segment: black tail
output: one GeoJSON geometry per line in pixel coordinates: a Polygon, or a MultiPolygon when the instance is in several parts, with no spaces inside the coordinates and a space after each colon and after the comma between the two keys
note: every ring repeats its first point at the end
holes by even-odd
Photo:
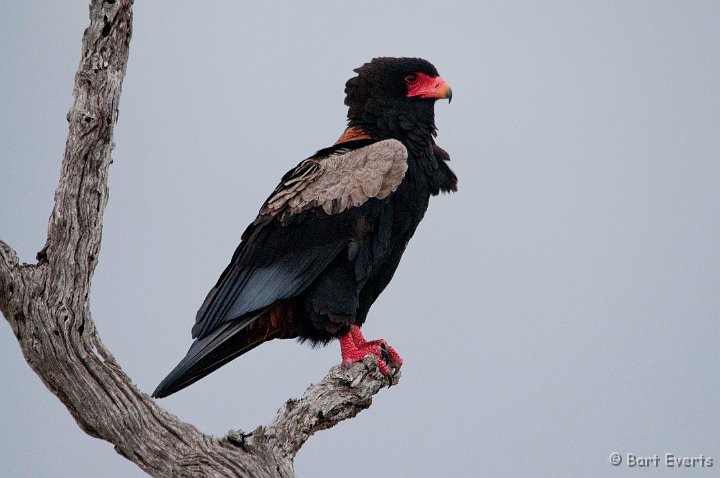
{"type": "Polygon", "coordinates": [[[156,398],[162,398],[170,395],[190,385],[239,356],[247,352],[263,342],[250,334],[242,333],[259,315],[248,320],[232,321],[222,325],[209,335],[194,342],[183,359],[156,388],[152,395],[156,398]]]}

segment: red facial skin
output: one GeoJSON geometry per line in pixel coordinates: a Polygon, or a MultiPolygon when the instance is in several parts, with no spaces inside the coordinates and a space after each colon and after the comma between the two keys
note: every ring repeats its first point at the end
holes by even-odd
{"type": "Polygon", "coordinates": [[[452,91],[449,85],[440,77],[432,77],[423,73],[419,72],[405,75],[404,80],[408,89],[407,97],[418,97],[428,99],[441,99],[446,98],[450,100],[452,97],[452,91]]]}

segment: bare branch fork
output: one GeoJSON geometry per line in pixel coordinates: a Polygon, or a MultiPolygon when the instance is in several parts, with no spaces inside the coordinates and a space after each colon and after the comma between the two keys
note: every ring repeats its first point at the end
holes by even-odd
{"type": "Polygon", "coordinates": [[[206,435],[162,409],[146,394],[137,389],[99,338],[91,318],[88,302],[92,275],[98,260],[104,211],[108,196],[107,182],[121,87],[126,68],[132,29],[132,0],[92,0],[90,6],[90,25],[84,33],[81,62],[75,78],[74,103],[68,114],[69,132],[53,211],[49,220],[47,241],[35,264],[21,264],[12,248],[0,240],[0,309],[13,330],[26,360],[52,393],[62,401],[82,429],[90,435],[111,442],[119,453],[153,476],[196,477],[206,476],[293,477],[293,459],[306,440],[317,431],[329,428],[370,406],[373,395],[389,383],[379,375],[374,359],[348,367],[334,366],[321,382],[309,387],[301,399],[286,401],[271,424],[247,434],[233,432],[222,438],[206,435]]]}

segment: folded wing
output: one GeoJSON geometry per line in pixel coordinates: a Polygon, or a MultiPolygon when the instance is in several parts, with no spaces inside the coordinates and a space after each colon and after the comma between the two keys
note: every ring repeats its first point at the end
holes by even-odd
{"type": "Polygon", "coordinates": [[[355,149],[340,147],[322,151],[301,163],[283,178],[281,183],[263,205],[257,218],[245,233],[232,261],[208,295],[197,314],[193,334],[193,338],[202,338],[223,322],[240,318],[275,302],[301,293],[348,244],[351,232],[344,225],[342,213],[349,209],[359,207],[372,198],[383,199],[396,190],[407,171],[407,151],[401,142],[392,139],[372,143],[355,149]]]}
{"type": "Polygon", "coordinates": [[[402,181],[407,170],[407,150],[398,140],[379,140],[351,141],[320,151],[284,176],[280,184],[263,205],[257,218],[247,229],[231,261],[199,309],[192,332],[196,340],[185,358],[161,384],[164,390],[175,391],[209,373],[246,350],[233,350],[230,344],[243,342],[238,338],[251,322],[263,316],[262,312],[278,302],[301,294],[350,243],[355,219],[359,210],[372,199],[384,199],[394,192],[402,181]]]}

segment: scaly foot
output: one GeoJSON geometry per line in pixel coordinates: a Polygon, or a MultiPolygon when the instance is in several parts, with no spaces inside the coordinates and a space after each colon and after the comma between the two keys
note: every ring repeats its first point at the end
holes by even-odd
{"type": "Polygon", "coordinates": [[[354,324],[348,333],[339,337],[343,362],[350,363],[360,361],[367,355],[374,355],[376,359],[379,370],[384,375],[389,375],[390,371],[387,365],[392,365],[398,367],[402,365],[403,361],[397,352],[382,339],[370,341],[365,340],[359,328],[354,324]]]}

